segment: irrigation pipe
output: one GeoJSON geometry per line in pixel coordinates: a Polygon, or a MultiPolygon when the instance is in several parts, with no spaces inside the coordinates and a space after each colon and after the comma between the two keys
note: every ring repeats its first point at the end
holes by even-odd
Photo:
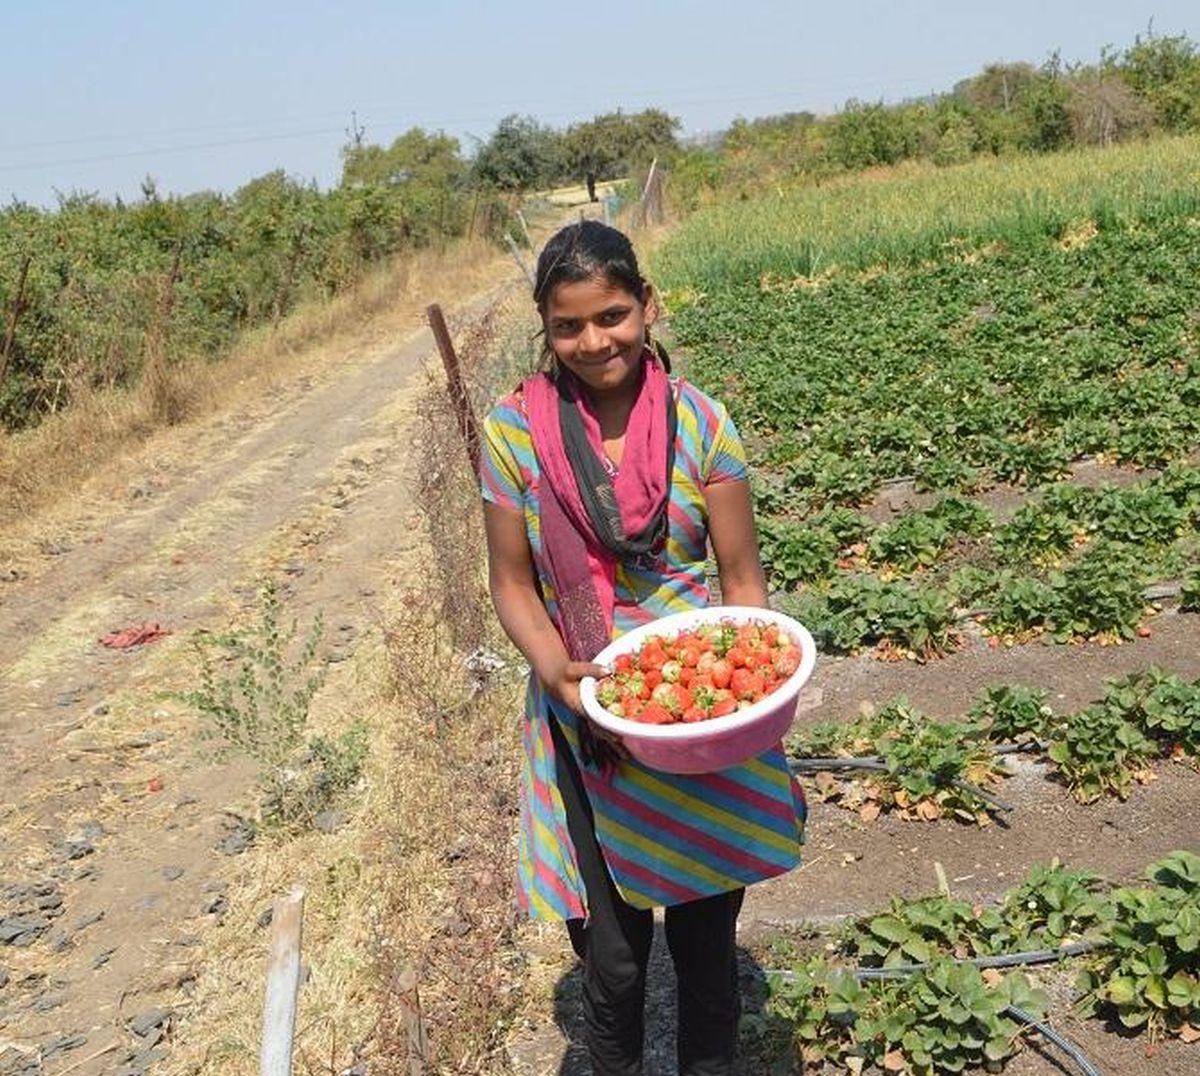
{"type": "Polygon", "coordinates": [[[1038,1020],[1031,1014],[1016,1006],[1009,1005],[1004,1012],[1039,1033],[1050,1043],[1062,1051],[1075,1062],[1083,1076],[1101,1076],[1100,1069],[1084,1055],[1082,1051],[1075,1043],[1058,1033],[1046,1023],[1038,1020]]]}
{"type": "MultiPolygon", "coordinates": [[[[1078,942],[1052,949],[1029,950],[1015,953],[969,958],[955,958],[951,962],[957,965],[972,965],[978,968],[1004,968],[1052,963],[1107,947],[1110,943],[1105,939],[1078,942]]],[[[933,967],[932,961],[883,967],[849,967],[838,969],[848,972],[861,981],[876,981],[910,977],[933,967]]],[[[786,982],[795,981],[798,973],[771,968],[763,973],[769,976],[775,976],[786,982]]]]}
{"type": "MultiPolygon", "coordinates": [[[[865,770],[896,773],[913,772],[903,768],[892,770],[887,763],[877,756],[865,756],[852,758],[813,758],[789,759],[789,764],[793,773],[806,773],[836,770],[865,770]]],[[[997,798],[971,782],[953,777],[948,783],[961,791],[976,797],[996,810],[1009,814],[1014,810],[1013,806],[997,798]]]]}
{"type": "MultiPolygon", "coordinates": [[[[1108,946],[1107,940],[1077,942],[1055,949],[1042,949],[988,957],[954,959],[955,964],[970,964],[980,968],[993,968],[1035,965],[1056,962],[1069,957],[1081,955],[1108,946]]],[[[1102,1076],[1099,1068],[1085,1056],[1078,1046],[1026,1011],[1010,1004],[1004,1011],[1025,1026],[1038,1032],[1051,1044],[1066,1054],[1077,1066],[1082,1076],[1102,1076]]],[[[882,968],[855,967],[843,969],[861,981],[875,981],[909,977],[930,967],[929,962],[882,968]]],[[[775,969],[765,969],[764,974],[789,982],[798,979],[797,973],[775,969]]]]}

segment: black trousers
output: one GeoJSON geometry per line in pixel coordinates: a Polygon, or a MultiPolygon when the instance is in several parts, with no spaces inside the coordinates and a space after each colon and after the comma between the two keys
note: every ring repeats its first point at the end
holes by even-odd
{"type": "MultiPolygon", "coordinates": [[[[579,769],[556,720],[550,719],[557,762],[557,779],[579,868],[586,888],[589,920],[570,920],[567,925],[573,947],[583,962],[583,1008],[588,1048],[595,1076],[642,1076],[645,986],[653,929],[653,912],[628,905],[616,890],[597,842],[592,811],[579,769]]],[[[665,933],[678,981],[678,1076],[731,1076],[741,1007],[736,962],[736,921],[742,904],[744,888],[666,908],[665,933]]]]}

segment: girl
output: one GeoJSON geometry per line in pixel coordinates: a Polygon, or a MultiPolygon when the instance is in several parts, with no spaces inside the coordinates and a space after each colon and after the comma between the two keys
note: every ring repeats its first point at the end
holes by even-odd
{"type": "Polygon", "coordinates": [[[634,1076],[642,1071],[644,990],[655,906],[665,906],[665,933],[678,978],[678,1055],[680,1076],[722,1076],[731,1072],[740,1010],[734,931],[746,884],[785,872],[798,863],[805,806],[778,747],[741,766],[712,774],[680,776],[644,768],[581,713],[579,680],[606,672],[590,660],[614,637],[652,619],[708,603],[705,566],[711,538],[725,603],[765,607],[767,594],[758,554],[744,451],[724,407],[669,371],[669,359],[648,333],[658,313],[654,292],[640,275],[633,249],[623,233],[594,221],[582,221],[557,232],[539,256],[534,298],[544,326],[544,368],[496,405],[485,420],[482,474],[491,594],[501,625],[531,665],[524,720],[519,843],[519,898],[533,917],[566,919],[573,947],[583,962],[583,1006],[588,1046],[595,1076],[634,1076]]]}

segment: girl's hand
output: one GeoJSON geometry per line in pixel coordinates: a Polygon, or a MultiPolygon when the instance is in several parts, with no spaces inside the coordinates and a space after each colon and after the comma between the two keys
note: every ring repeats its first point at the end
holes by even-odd
{"type": "Polygon", "coordinates": [[[589,676],[600,679],[608,675],[610,671],[603,666],[593,662],[581,662],[566,660],[554,672],[546,683],[547,688],[556,699],[578,715],[586,716],[581,702],[579,683],[583,678],[589,676]]]}
{"type": "Polygon", "coordinates": [[[620,758],[629,758],[629,752],[618,736],[594,723],[587,716],[581,704],[579,682],[588,675],[600,680],[612,671],[595,662],[577,662],[568,660],[564,662],[546,686],[553,696],[583,719],[580,727],[581,749],[586,761],[589,755],[594,755],[597,762],[603,762],[610,754],[620,758]]]}

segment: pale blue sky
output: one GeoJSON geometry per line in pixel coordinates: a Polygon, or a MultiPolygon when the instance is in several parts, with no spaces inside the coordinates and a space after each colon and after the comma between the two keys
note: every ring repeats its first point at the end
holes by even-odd
{"type": "Polygon", "coordinates": [[[801,109],[830,112],[850,97],[891,100],[943,89],[994,60],[1041,60],[1055,47],[1069,60],[1094,60],[1105,43],[1124,47],[1153,20],[1155,31],[1200,37],[1198,0],[892,0],[775,3],[759,0],[587,4],[540,0],[516,4],[423,1],[317,3],[310,0],[205,0],[201,3],[140,0],[0,0],[4,60],[0,67],[0,198],[52,205],[56,188],[135,197],[143,175],[153,174],[164,191],[229,190],[277,166],[326,186],[339,174],[338,152],[353,109],[371,141],[387,141],[413,124],[447,130],[470,147],[470,136],[487,137],[502,116],[515,110],[558,125],[614,108],[662,107],[681,118],[688,133],[719,129],[735,118],[801,109]]]}

